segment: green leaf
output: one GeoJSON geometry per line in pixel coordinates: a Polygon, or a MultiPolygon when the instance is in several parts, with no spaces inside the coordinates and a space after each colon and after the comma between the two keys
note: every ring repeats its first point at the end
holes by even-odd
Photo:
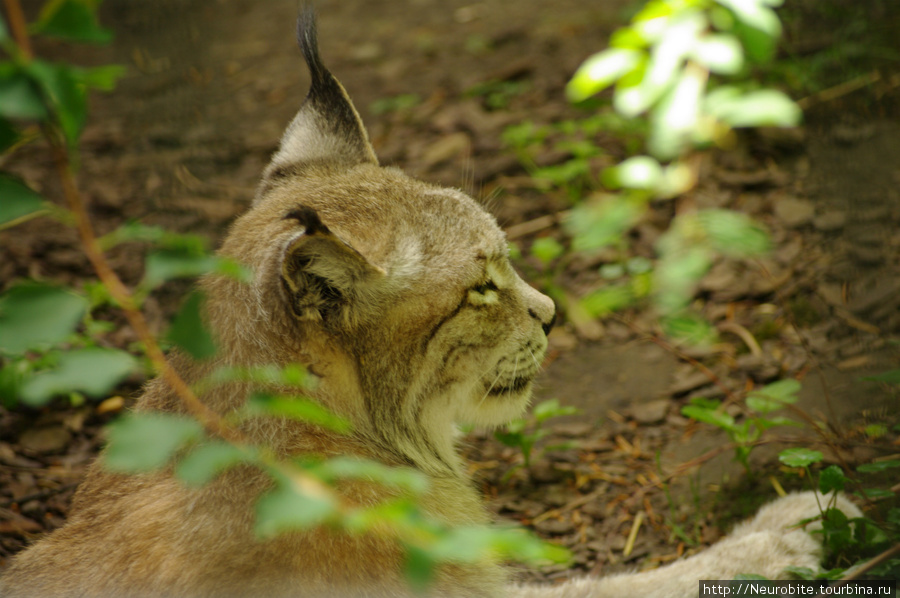
{"type": "MultiPolygon", "coordinates": [[[[7,119],[0,117],[0,156],[20,139],[19,133],[17,130],[7,119]]],[[[0,203],[0,213],[2,213],[4,206],[0,203]]],[[[5,204],[5,195],[3,195],[4,199],[5,204]]],[[[2,191],[0,191],[0,195],[2,195],[2,191]]]]}
{"type": "Polygon", "coordinates": [[[820,451],[804,448],[792,448],[781,451],[778,456],[779,461],[790,467],[806,467],[812,464],[819,462],[823,459],[823,455],[820,451]]]}
{"type": "Polygon", "coordinates": [[[565,226],[573,235],[572,249],[578,251],[598,249],[618,242],[622,236],[646,212],[646,205],[618,196],[605,196],[600,199],[581,203],[575,206],[565,222],[565,226]]]}
{"type": "Polygon", "coordinates": [[[19,354],[34,348],[47,348],[63,341],[73,332],[81,320],[88,306],[88,302],[85,298],[66,289],[42,284],[26,282],[13,287],[0,296],[0,353],[19,354]]]}
{"type": "Polygon", "coordinates": [[[80,83],[91,89],[95,89],[108,92],[113,90],[118,80],[127,73],[127,68],[121,65],[103,65],[103,66],[88,68],[73,68],[73,73],[80,83]]]}
{"type": "Polygon", "coordinates": [[[724,255],[735,257],[753,257],[767,252],[771,246],[769,235],[758,225],[745,215],[731,210],[717,209],[708,209],[697,213],[697,220],[702,226],[713,249],[724,255]]]}
{"type": "Polygon", "coordinates": [[[687,307],[693,295],[696,285],[709,269],[712,262],[712,256],[709,249],[701,245],[686,245],[677,225],[662,236],[657,244],[661,257],[654,271],[654,279],[656,291],[656,305],[663,315],[678,315],[687,307]]]}
{"type": "Polygon", "coordinates": [[[154,243],[165,249],[174,250],[192,254],[204,255],[209,253],[209,239],[201,235],[180,233],[173,232],[163,227],[146,225],[140,222],[131,221],[105,235],[100,240],[102,247],[107,250],[121,243],[132,241],[154,243]]]}
{"type": "Polygon", "coordinates": [[[406,551],[404,565],[404,577],[413,592],[418,595],[426,595],[434,579],[436,563],[428,551],[415,546],[407,546],[406,551]]]}
{"type": "Polygon", "coordinates": [[[304,397],[277,395],[261,392],[256,392],[251,395],[246,404],[248,414],[253,415],[264,414],[289,418],[313,424],[340,433],[349,433],[352,428],[350,422],[332,413],[320,404],[304,397]]]}
{"type": "Polygon", "coordinates": [[[895,370],[892,370],[879,374],[871,376],[861,377],[862,380],[881,382],[892,384],[900,384],[900,368],[895,370]]]}
{"type": "Polygon", "coordinates": [[[778,37],[781,33],[781,23],[775,12],[768,7],[770,3],[757,0],[715,0],[720,4],[728,8],[733,11],[738,20],[765,33],[771,37],[778,37]]]}
{"type": "Polygon", "coordinates": [[[13,120],[31,120],[42,121],[47,118],[47,112],[39,90],[28,75],[10,63],[0,64],[0,116],[13,120]]]}
{"type": "Polygon", "coordinates": [[[566,90],[567,97],[573,102],[582,101],[606,88],[640,65],[643,53],[638,50],[614,47],[594,55],[589,58],[581,65],[567,85],[566,90]]]}
{"type": "Polygon", "coordinates": [[[737,74],[743,66],[743,53],[741,45],[735,36],[724,34],[709,34],[699,39],[691,51],[692,57],[700,64],[707,68],[712,72],[725,75],[737,74]]]}
{"type": "Polygon", "coordinates": [[[200,360],[207,359],[215,355],[217,350],[213,337],[203,322],[202,309],[205,299],[203,291],[195,290],[187,297],[178,313],[174,319],[166,337],[169,341],[185,351],[195,359],[200,360]]]}
{"type": "Polygon", "coordinates": [[[153,471],[166,466],[175,453],[189,443],[199,440],[203,434],[203,426],[191,417],[159,412],[132,412],[120,418],[108,426],[108,443],[102,457],[104,465],[110,470],[125,473],[137,473],[153,471]]]}
{"type": "Polygon", "coordinates": [[[336,505],[332,497],[312,491],[306,491],[286,477],[279,475],[275,489],[263,495],[256,504],[256,513],[255,532],[259,538],[270,538],[282,532],[306,529],[321,524],[335,513],[336,505]]]}
{"type": "Polygon", "coordinates": [[[735,428],[735,422],[733,417],[725,412],[721,412],[716,409],[711,409],[697,405],[690,404],[682,407],[681,412],[684,416],[694,419],[698,421],[716,426],[727,431],[733,431],[735,428]]]}
{"type": "Polygon", "coordinates": [[[543,237],[537,239],[533,242],[530,250],[532,255],[539,259],[545,266],[564,253],[565,249],[554,237],[543,237]]]}
{"type": "Polygon", "coordinates": [[[571,406],[560,406],[558,399],[550,399],[541,402],[535,405],[532,411],[533,416],[537,422],[541,423],[551,418],[577,414],[579,409],[571,406]]]}
{"type": "Polygon", "coordinates": [[[244,449],[219,440],[212,440],[196,447],[187,455],[178,462],[175,468],[175,473],[178,478],[190,486],[201,486],[207,484],[224,471],[229,468],[244,462],[253,460],[255,456],[244,449]]]}
{"type": "Polygon", "coordinates": [[[800,382],[794,379],[785,379],[770,384],[760,389],[755,390],[749,393],[746,402],[748,407],[760,413],[766,413],[780,409],[786,405],[795,403],[798,399],[797,394],[801,388],[800,382]]]}
{"type": "Polygon", "coordinates": [[[857,471],[861,473],[874,473],[881,472],[886,470],[900,467],[900,460],[885,460],[883,461],[878,461],[861,465],[857,467],[857,471]]]}
{"type": "Polygon", "coordinates": [[[797,125],[801,120],[802,112],[795,102],[781,92],[773,90],[761,90],[745,92],[730,86],[723,86],[706,95],[705,110],[711,116],[733,127],[759,127],[763,126],[790,127],[797,125]]]}
{"type": "Polygon", "coordinates": [[[76,78],[73,68],[63,64],[53,64],[39,60],[31,60],[27,66],[27,72],[38,85],[43,93],[45,104],[50,108],[58,123],[69,145],[75,146],[86,118],[87,104],[85,88],[76,78]]]}
{"type": "Polygon", "coordinates": [[[213,255],[178,249],[161,249],[150,253],[146,258],[144,279],[141,286],[152,289],[171,279],[200,276],[212,271],[217,267],[219,260],[213,255]]]}
{"type": "Polygon", "coordinates": [[[21,181],[5,174],[0,174],[0,196],[2,200],[0,204],[0,225],[5,224],[44,210],[45,204],[43,197],[32,190],[21,181]]]}
{"type": "Polygon", "coordinates": [[[790,573],[803,580],[812,580],[816,579],[817,572],[807,567],[796,566],[790,565],[792,566],[785,567],[784,571],[790,573]]]}
{"type": "Polygon", "coordinates": [[[420,496],[428,489],[429,485],[428,479],[419,471],[408,467],[390,467],[375,461],[350,457],[335,457],[322,462],[317,469],[326,480],[337,480],[350,478],[365,479],[386,486],[400,489],[415,496],[420,496]]]}
{"type": "Polygon", "coordinates": [[[864,488],[859,490],[859,494],[867,498],[872,499],[881,499],[890,498],[895,496],[894,492],[886,489],[878,488],[864,488]]]}
{"type": "Polygon", "coordinates": [[[776,38],[757,28],[753,27],[741,22],[736,22],[732,29],[739,39],[750,60],[757,64],[765,64],[770,62],[774,57],[778,46],[776,38]]]}
{"type": "Polygon", "coordinates": [[[93,2],[88,2],[84,0],[55,0],[47,3],[41,13],[37,22],[33,25],[32,30],[36,33],[72,41],[105,44],[111,41],[113,33],[101,27],[97,21],[93,2]]]}
{"type": "Polygon", "coordinates": [[[21,389],[21,398],[24,403],[34,406],[42,405],[55,396],[77,392],[96,397],[102,397],[136,369],[137,362],[131,355],[121,350],[97,348],[87,348],[60,353],[55,367],[49,370],[41,371],[33,375],[24,382],[21,389]]]}
{"type": "Polygon", "coordinates": [[[833,491],[842,491],[849,480],[843,473],[842,469],[836,465],[831,465],[821,471],[819,477],[819,491],[825,495],[833,491]]]}
{"type": "Polygon", "coordinates": [[[630,287],[626,285],[613,285],[592,292],[581,299],[579,303],[583,310],[595,318],[602,317],[631,305],[634,301],[634,296],[630,287]]]}

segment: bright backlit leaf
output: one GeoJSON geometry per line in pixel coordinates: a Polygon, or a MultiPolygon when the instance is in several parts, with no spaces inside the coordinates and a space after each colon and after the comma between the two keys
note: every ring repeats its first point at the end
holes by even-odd
{"type": "Polygon", "coordinates": [[[651,116],[651,131],[648,141],[648,146],[652,154],[663,160],[671,160],[681,154],[689,141],[692,131],[696,128],[700,113],[701,98],[706,84],[706,73],[699,68],[688,68],[682,72],[673,88],[669,91],[651,116]]]}
{"type": "Polygon", "coordinates": [[[709,115],[733,127],[756,127],[765,126],[788,127],[795,126],[801,121],[802,111],[787,95],[775,90],[762,90],[743,92],[734,87],[724,86],[709,93],[706,98],[705,109],[709,115]]]}
{"type": "Polygon", "coordinates": [[[586,60],[576,72],[566,87],[566,92],[569,99],[574,102],[579,102],[603,90],[637,67],[641,60],[643,54],[638,50],[614,47],[594,55],[586,60]]]}
{"type": "Polygon", "coordinates": [[[737,74],[743,66],[743,51],[740,43],[734,36],[725,34],[711,34],[700,38],[691,51],[692,58],[712,72],[725,75],[737,74]]]}
{"type": "Polygon", "coordinates": [[[776,14],[770,7],[780,5],[781,1],[763,0],[715,0],[720,4],[732,10],[738,19],[749,26],[759,29],[772,37],[778,37],[781,32],[781,24],[776,14]]]}
{"type": "Polygon", "coordinates": [[[635,189],[650,190],[657,186],[662,175],[663,169],[657,160],[648,156],[635,156],[625,160],[618,165],[604,171],[602,177],[604,184],[613,189],[621,187],[635,189]]]}

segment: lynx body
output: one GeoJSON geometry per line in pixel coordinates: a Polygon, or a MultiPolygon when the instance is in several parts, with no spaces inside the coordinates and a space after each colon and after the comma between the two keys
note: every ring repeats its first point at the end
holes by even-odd
{"type": "MultiPolygon", "coordinates": [[[[343,88],[319,61],[313,19],[308,12],[301,21],[300,44],[313,77],[310,91],[264,175],[253,207],[234,224],[220,251],[246,264],[256,274],[250,285],[214,275],[203,280],[210,326],[220,347],[214,364],[198,364],[175,354],[174,365],[188,383],[198,380],[215,365],[304,364],[320,379],[313,398],[352,423],[354,432],[343,436],[291,420],[270,418],[245,422],[242,433],[284,455],[351,455],[418,469],[428,477],[431,488],[420,505],[427,514],[449,524],[485,524],[489,519],[454,447],[455,423],[497,426],[523,413],[547,345],[546,335],[555,317],[553,302],[520,279],[508,262],[504,235],[492,217],[464,193],[415,181],[396,169],[379,167],[361,122],[343,88]]],[[[259,540],[254,532],[254,503],[272,482],[250,466],[234,468],[203,488],[187,488],[168,473],[127,476],[111,473],[96,464],[78,491],[67,524],[18,555],[0,580],[0,594],[6,598],[119,597],[150,598],[214,598],[336,596],[408,596],[402,553],[389,534],[342,534],[323,528],[259,540]]],[[[510,585],[502,566],[489,562],[440,568],[432,593],[441,596],[601,597],[606,596],[678,597],[696,595],[698,579],[721,579],[746,571],[777,578],[787,565],[817,567],[820,546],[807,532],[787,527],[817,513],[816,496],[807,493],[778,500],[709,551],[653,572],[600,579],[585,578],[549,588],[510,585]]],[[[181,412],[180,400],[159,378],[149,384],[135,409],[181,412]]],[[[222,416],[242,407],[248,388],[236,385],[216,388],[201,399],[222,416]]],[[[338,488],[347,504],[368,505],[383,499],[386,491],[370,484],[345,482],[338,488]]],[[[841,509],[856,514],[854,506],[841,498],[841,509]]]]}

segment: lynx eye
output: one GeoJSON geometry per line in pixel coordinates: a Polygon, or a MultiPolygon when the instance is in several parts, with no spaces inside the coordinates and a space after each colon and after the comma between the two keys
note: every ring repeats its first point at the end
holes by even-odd
{"type": "Polygon", "coordinates": [[[477,286],[472,288],[472,290],[479,294],[483,295],[487,295],[491,291],[495,292],[499,291],[499,289],[492,279],[488,279],[487,281],[477,286]]]}
{"type": "Polygon", "coordinates": [[[497,303],[499,296],[499,288],[493,280],[490,279],[470,289],[468,293],[468,300],[470,304],[477,307],[497,303]]]}

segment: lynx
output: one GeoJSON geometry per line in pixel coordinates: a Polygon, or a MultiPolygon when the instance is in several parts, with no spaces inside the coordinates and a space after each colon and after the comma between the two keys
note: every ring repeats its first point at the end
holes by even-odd
{"type": "MultiPolygon", "coordinates": [[[[235,222],[220,252],[241,261],[256,273],[250,285],[213,274],[204,280],[209,324],[220,348],[215,365],[303,364],[320,379],[313,399],[352,422],[353,432],[343,436],[292,420],[272,419],[244,424],[244,434],[284,455],[352,455],[419,470],[431,482],[420,506],[430,516],[449,525],[487,523],[490,519],[454,445],[457,422],[496,427],[525,410],[555,316],[554,302],[525,283],[510,266],[503,231],[481,206],[462,192],[415,181],[396,169],[380,167],[359,117],[345,91],[319,59],[313,15],[306,10],[299,25],[300,47],[311,74],[311,88],[262,178],[252,209],[235,222]]],[[[259,540],[253,533],[253,504],[271,482],[251,466],[231,469],[203,488],[187,488],[169,472],[129,476],[112,473],[96,463],[76,494],[68,523],[15,557],[0,583],[4,597],[189,598],[347,596],[409,596],[401,549],[387,534],[343,534],[320,528],[259,540]]],[[[744,571],[777,578],[788,564],[817,568],[821,547],[811,534],[789,526],[818,513],[817,496],[809,492],[779,499],[705,552],[654,571],[603,578],[581,578],[553,587],[514,585],[496,562],[441,567],[431,590],[435,596],[602,597],[635,596],[663,598],[696,595],[698,579],[726,579],[744,571]]],[[[135,410],[181,412],[177,396],[161,379],[149,383],[135,410]]],[[[231,414],[246,401],[246,389],[238,385],[205,393],[201,399],[218,414],[231,414]]],[[[367,505],[384,498],[372,485],[346,483],[339,489],[348,504],[367,505]]],[[[211,367],[175,353],[173,363],[187,382],[197,381],[211,367]]],[[[841,497],[838,506],[852,516],[859,510],[841,497]]]]}

